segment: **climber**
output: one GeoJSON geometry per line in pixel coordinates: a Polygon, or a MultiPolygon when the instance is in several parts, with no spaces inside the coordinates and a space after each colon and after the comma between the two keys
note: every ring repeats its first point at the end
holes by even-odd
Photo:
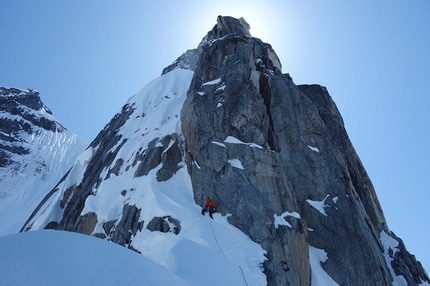
{"type": "Polygon", "coordinates": [[[216,212],[216,202],[212,200],[211,201],[209,208],[209,215],[212,220],[213,218],[212,214],[215,212],[216,212]]]}
{"type": "Polygon", "coordinates": [[[209,195],[206,199],[205,205],[202,209],[202,215],[205,215],[205,212],[208,211],[211,204],[211,198],[210,200],[209,195]]]}
{"type": "Polygon", "coordinates": [[[205,205],[202,209],[202,215],[205,215],[205,212],[208,211],[209,211],[209,215],[212,220],[213,218],[212,214],[216,211],[216,202],[212,200],[208,197],[206,199],[205,205]]]}

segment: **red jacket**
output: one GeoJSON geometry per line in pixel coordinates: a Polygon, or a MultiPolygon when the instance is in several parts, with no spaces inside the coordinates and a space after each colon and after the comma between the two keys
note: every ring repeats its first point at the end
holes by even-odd
{"type": "Polygon", "coordinates": [[[210,198],[207,198],[206,200],[205,207],[207,208],[211,205],[211,201],[210,198]]]}

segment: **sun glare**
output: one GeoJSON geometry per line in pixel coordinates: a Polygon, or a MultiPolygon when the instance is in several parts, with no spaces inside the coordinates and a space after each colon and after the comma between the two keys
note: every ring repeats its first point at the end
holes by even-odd
{"type": "Polygon", "coordinates": [[[248,1],[228,1],[222,0],[215,3],[209,2],[202,7],[201,13],[197,16],[200,24],[204,27],[209,27],[209,31],[216,23],[216,17],[220,15],[225,16],[231,16],[237,18],[243,17],[250,25],[250,32],[252,36],[259,38],[268,43],[269,39],[273,38],[273,34],[276,23],[281,20],[279,16],[281,11],[276,11],[275,9],[271,9],[270,1],[265,1],[259,4],[255,3],[250,4],[248,1]]]}

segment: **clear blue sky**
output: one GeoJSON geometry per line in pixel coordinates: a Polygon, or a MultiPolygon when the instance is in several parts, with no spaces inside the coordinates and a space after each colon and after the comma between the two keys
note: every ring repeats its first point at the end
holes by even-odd
{"type": "Polygon", "coordinates": [[[351,139],[375,187],[390,228],[405,241],[408,250],[418,258],[430,273],[430,234],[428,221],[430,217],[430,111],[430,99],[428,86],[430,79],[430,0],[418,0],[342,1],[338,0],[316,1],[259,1],[255,3],[244,1],[124,1],[45,1],[4,0],[0,2],[0,86],[24,88],[30,87],[39,91],[44,102],[67,128],[90,142],[126,101],[147,83],[160,75],[161,71],[187,49],[195,47],[216,22],[216,15],[242,16],[251,24],[251,34],[273,45],[283,65],[283,73],[289,73],[296,83],[316,83],[326,86],[341,112],[351,139]]]}

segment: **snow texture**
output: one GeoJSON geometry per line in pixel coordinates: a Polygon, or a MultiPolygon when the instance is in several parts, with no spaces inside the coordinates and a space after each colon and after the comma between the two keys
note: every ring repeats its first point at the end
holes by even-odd
{"type": "Polygon", "coordinates": [[[219,146],[226,148],[226,145],[222,143],[214,141],[212,143],[219,146]]]}
{"type": "Polygon", "coordinates": [[[242,144],[246,145],[250,147],[256,148],[263,149],[263,147],[257,144],[253,143],[247,143],[243,142],[236,138],[232,136],[228,136],[224,141],[225,143],[236,144],[242,144]]]}
{"type": "MultiPolygon", "coordinates": [[[[19,145],[29,150],[28,154],[24,154],[18,155],[10,152],[12,164],[0,169],[0,236],[17,233],[34,210],[43,198],[58,182],[61,178],[72,166],[78,155],[87,147],[88,143],[83,141],[76,135],[66,129],[62,130],[47,130],[35,125],[21,116],[12,114],[2,111],[0,114],[0,120],[16,120],[22,124],[26,124],[31,126],[31,133],[20,131],[12,135],[3,133],[4,136],[9,137],[15,141],[19,142],[19,145]]],[[[30,114],[36,118],[56,122],[60,127],[61,125],[57,119],[46,111],[46,106],[37,111],[22,105],[20,107],[28,115],[30,114]]],[[[1,141],[2,145],[12,146],[13,142],[1,141]]],[[[25,96],[27,91],[22,90],[22,93],[14,96],[25,96]]],[[[11,96],[4,93],[2,96],[11,96]]]]}
{"type": "Polygon", "coordinates": [[[317,147],[313,147],[308,145],[307,147],[313,151],[319,153],[319,149],[317,147]]]}
{"type": "Polygon", "coordinates": [[[223,90],[227,87],[225,86],[227,85],[223,84],[218,88],[217,87],[216,92],[221,91],[225,91],[223,90]]]}
{"type": "Polygon", "coordinates": [[[293,227],[284,219],[287,217],[293,217],[299,219],[301,219],[300,215],[296,212],[285,212],[278,216],[275,213],[274,216],[274,225],[276,229],[280,226],[278,225],[285,225],[291,228],[293,227]]]}
{"type": "Polygon", "coordinates": [[[383,231],[380,234],[380,240],[382,245],[384,249],[384,256],[391,275],[393,279],[393,286],[404,286],[408,285],[407,282],[403,276],[396,276],[396,275],[393,268],[392,269],[391,263],[394,257],[395,253],[399,251],[398,246],[398,241],[391,237],[383,231]],[[391,251],[391,256],[390,254],[391,251]]]}
{"type": "Polygon", "coordinates": [[[334,281],[324,270],[321,265],[321,263],[323,263],[328,259],[327,254],[324,250],[309,246],[309,255],[311,270],[311,285],[318,285],[331,286],[340,285],[334,281]]]}
{"type": "Polygon", "coordinates": [[[219,83],[221,82],[221,78],[219,78],[214,80],[213,80],[202,84],[202,86],[210,85],[214,85],[219,83]]]}
{"type": "Polygon", "coordinates": [[[322,214],[325,216],[327,216],[326,211],[325,213],[324,207],[326,206],[325,201],[328,197],[330,195],[328,195],[321,201],[306,200],[308,203],[322,214]]]}
{"type": "Polygon", "coordinates": [[[241,161],[238,159],[230,159],[229,158],[228,163],[235,168],[241,169],[245,169],[244,168],[242,165],[241,161]]]}
{"type": "Polygon", "coordinates": [[[70,286],[83,285],[101,286],[110,285],[149,285],[190,285],[174,273],[145,257],[116,244],[86,235],[68,232],[48,230],[36,231],[16,234],[0,237],[0,284],[5,286],[20,285],[32,286],[43,285],[70,286]]]}

